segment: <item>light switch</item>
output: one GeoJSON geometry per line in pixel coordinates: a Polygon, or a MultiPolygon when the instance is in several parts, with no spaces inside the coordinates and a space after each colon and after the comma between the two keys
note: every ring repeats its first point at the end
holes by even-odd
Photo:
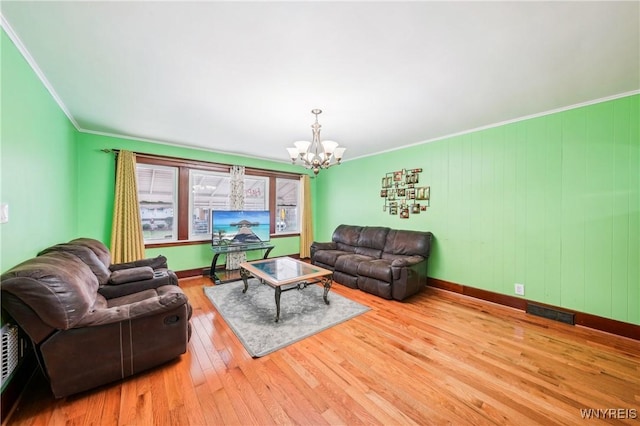
{"type": "Polygon", "coordinates": [[[3,203],[1,204],[0,205],[0,223],[7,223],[9,220],[9,207],[7,203],[3,203]]]}

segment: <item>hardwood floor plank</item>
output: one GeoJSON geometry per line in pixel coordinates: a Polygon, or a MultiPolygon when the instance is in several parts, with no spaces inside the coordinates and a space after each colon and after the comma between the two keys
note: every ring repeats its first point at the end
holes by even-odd
{"type": "MultiPolygon", "coordinates": [[[[317,355],[319,351],[318,345],[323,344],[317,340],[311,338],[304,340],[284,349],[295,360],[305,368],[320,383],[314,389],[317,398],[323,399],[329,407],[324,413],[331,411],[349,425],[354,425],[367,424],[357,414],[357,406],[355,401],[348,395],[343,392],[344,383],[340,377],[333,375],[330,377],[325,372],[325,363],[317,361],[317,355]],[[308,354],[314,354],[314,356],[308,356],[308,354]]],[[[328,416],[332,417],[331,412],[328,416]]]]}
{"type": "MultiPolygon", "coordinates": [[[[257,359],[258,363],[244,364],[239,367],[241,369],[249,384],[254,390],[273,420],[274,424],[283,425],[292,425],[296,424],[289,416],[282,406],[281,403],[265,382],[261,378],[262,372],[253,366],[258,366],[261,361],[257,359]]],[[[272,424],[268,422],[264,424],[272,424]]]]}
{"type": "Polygon", "coordinates": [[[253,359],[202,291],[211,284],[207,277],[186,279],[179,281],[193,306],[192,334],[187,353],[171,362],[122,381],[59,400],[54,398],[40,372],[35,376],[7,424],[14,425],[309,425],[412,425],[421,424],[492,425],[562,425],[585,424],[586,409],[600,410],[601,419],[589,419],[588,424],[637,424],[640,414],[640,342],[578,326],[558,323],[513,309],[432,287],[404,302],[389,301],[335,283],[330,294],[337,293],[370,307],[370,311],[261,358],[253,359]],[[626,418],[603,418],[610,408],[628,414],[626,418]]]}

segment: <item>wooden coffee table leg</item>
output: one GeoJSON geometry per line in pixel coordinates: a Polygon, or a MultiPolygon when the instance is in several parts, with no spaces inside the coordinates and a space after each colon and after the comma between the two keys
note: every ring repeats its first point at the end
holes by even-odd
{"type": "Polygon", "coordinates": [[[275,293],[276,311],[277,311],[276,314],[275,322],[277,322],[279,321],[280,309],[280,299],[282,290],[281,289],[278,285],[275,289],[275,293]]]}
{"type": "Polygon", "coordinates": [[[324,287],[324,293],[323,298],[326,304],[330,303],[328,299],[328,294],[332,285],[332,276],[327,276],[329,277],[323,277],[321,281],[324,287]]]}
{"type": "Polygon", "coordinates": [[[244,285],[243,293],[247,293],[246,292],[248,288],[248,278],[250,277],[250,273],[248,271],[241,267],[240,270],[240,275],[243,281],[244,285]]]}

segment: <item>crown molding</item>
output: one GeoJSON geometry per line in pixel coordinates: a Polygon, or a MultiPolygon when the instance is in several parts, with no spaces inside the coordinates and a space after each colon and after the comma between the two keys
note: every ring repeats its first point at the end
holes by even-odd
{"type": "Polygon", "coordinates": [[[42,71],[35,60],[31,55],[2,13],[0,11],[0,25],[22,55],[32,69],[58,105],[76,129],[76,130],[81,131],[81,129],[75,119],[70,112],[42,71]]]}
{"type": "MultiPolygon", "coordinates": [[[[348,161],[369,157],[392,152],[408,148],[442,140],[502,126],[541,117],[571,110],[618,99],[640,94],[640,89],[638,89],[609,96],[579,103],[546,111],[499,122],[438,137],[410,144],[400,146],[387,150],[352,158],[351,157],[348,161]]],[[[344,159],[342,162],[346,162],[344,159]]]]}

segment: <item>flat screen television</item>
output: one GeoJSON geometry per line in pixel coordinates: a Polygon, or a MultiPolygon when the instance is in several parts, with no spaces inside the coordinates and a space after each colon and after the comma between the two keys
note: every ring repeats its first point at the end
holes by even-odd
{"type": "Polygon", "coordinates": [[[267,242],[270,240],[270,212],[267,210],[213,210],[211,215],[212,225],[212,244],[245,244],[267,242]]]}

